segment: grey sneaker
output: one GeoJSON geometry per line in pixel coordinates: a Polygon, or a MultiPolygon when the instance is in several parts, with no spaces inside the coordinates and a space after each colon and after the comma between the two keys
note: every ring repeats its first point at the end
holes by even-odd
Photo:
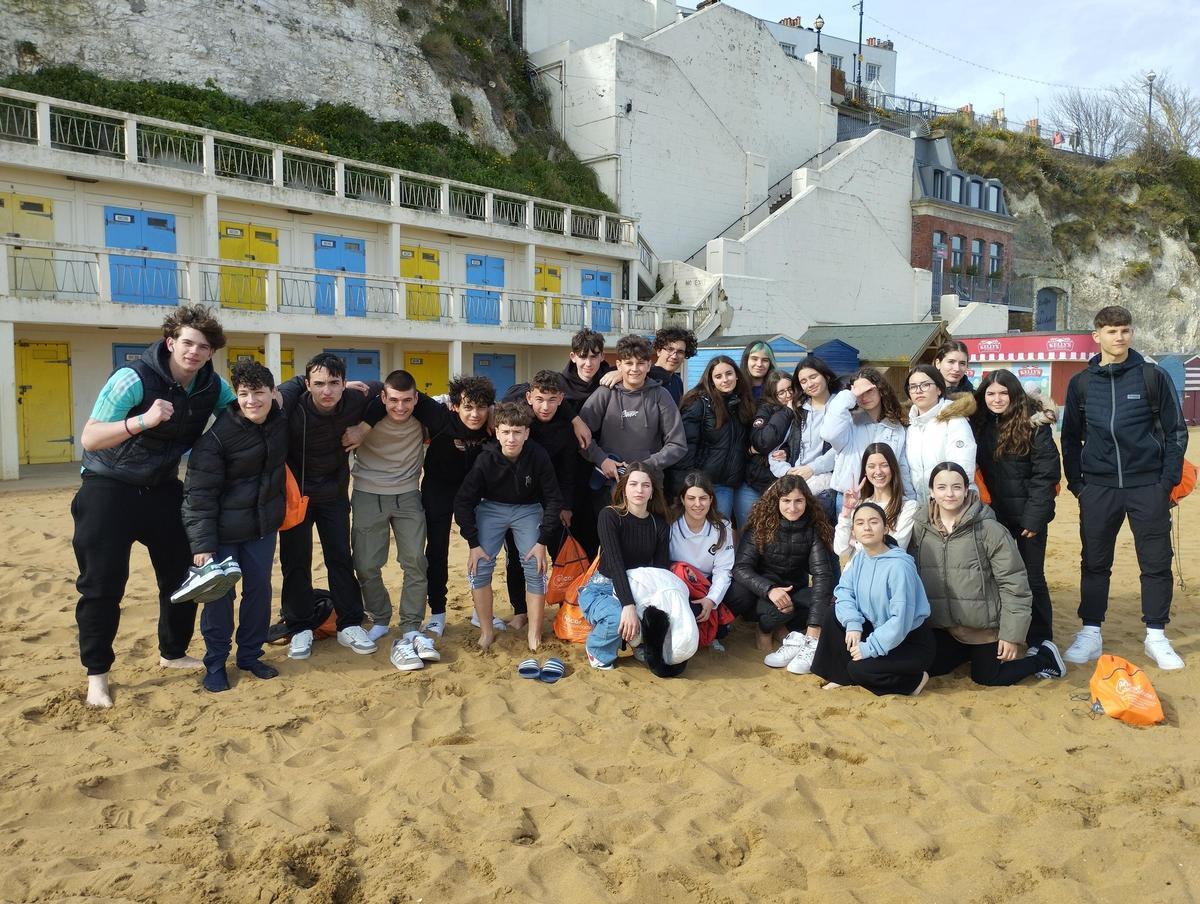
{"type": "Polygon", "coordinates": [[[397,670],[404,671],[417,670],[424,667],[424,663],[411,642],[402,639],[398,639],[393,643],[390,655],[390,661],[397,670]]]}
{"type": "MultiPolygon", "coordinates": [[[[218,599],[230,589],[231,583],[222,566],[212,559],[206,565],[189,567],[188,574],[181,586],[170,597],[172,603],[193,602],[205,602],[218,599]]],[[[240,578],[240,568],[237,576],[240,578]]]]}
{"type": "Polygon", "coordinates": [[[441,661],[441,653],[435,648],[434,641],[422,634],[418,633],[410,636],[409,641],[422,661],[429,662],[441,661]]]}
{"type": "Polygon", "coordinates": [[[337,632],[337,640],[340,645],[347,647],[360,654],[369,654],[375,652],[378,644],[371,640],[366,631],[360,626],[352,626],[337,632]]]}
{"type": "Polygon", "coordinates": [[[310,657],[313,640],[313,632],[310,630],[303,630],[293,635],[290,641],[288,653],[288,658],[293,659],[306,659],[310,657]]]}

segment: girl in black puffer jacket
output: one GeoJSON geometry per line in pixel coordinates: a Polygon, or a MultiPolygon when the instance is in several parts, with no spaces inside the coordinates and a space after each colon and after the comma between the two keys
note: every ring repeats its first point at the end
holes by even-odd
{"type": "Polygon", "coordinates": [[[1055,410],[1045,408],[1039,398],[1027,395],[1017,377],[1008,370],[1002,369],[987,373],[976,390],[977,410],[971,421],[977,444],[976,462],[990,496],[990,503],[997,519],[1015,539],[1026,568],[1033,597],[1033,612],[1026,642],[1032,647],[1052,638],[1052,606],[1044,570],[1048,526],[1055,513],[1056,487],[1061,478],[1060,461],[1051,426],[1057,418],[1055,410]]]}
{"type": "MultiPolygon", "coordinates": [[[[220,413],[211,428],[196,441],[188,461],[182,517],[197,567],[215,567],[209,563],[231,560],[242,574],[242,598],[239,614],[237,667],[263,679],[276,677],[278,670],[260,660],[268,629],[271,600],[271,575],[278,529],[284,518],[286,503],[287,420],[271,398],[275,380],[268,369],[253,361],[239,361],[234,367],[230,379],[238,399],[220,413]]],[[[221,598],[204,603],[200,626],[206,645],[204,687],[214,692],[230,689],[225,664],[232,645],[234,587],[221,598]]]]}
{"type": "Polygon", "coordinates": [[[752,495],[745,507],[745,513],[748,517],[750,506],[769,488],[776,478],[770,467],[770,455],[783,444],[796,420],[792,404],[794,389],[791,377],[780,371],[772,371],[765,380],[759,405],[750,427],[750,448],[748,452],[746,475],[746,488],[752,495]]]}
{"type": "Polygon", "coordinates": [[[732,612],[748,616],[752,611],[758,620],[760,649],[771,650],[774,635],[787,633],[780,648],[764,659],[770,667],[788,666],[791,672],[802,675],[809,670],[824,616],[832,600],[833,576],[831,561],[832,528],[802,477],[787,474],[772,485],[753,508],[736,552],[733,575],[735,584],[725,599],[732,612]]]}
{"type": "Polygon", "coordinates": [[[735,493],[744,480],[748,443],[747,434],[754,407],[746,381],[730,357],[722,355],[713,358],[705,369],[697,385],[680,400],[681,417],[688,448],[685,457],[670,469],[669,483],[670,495],[677,495],[686,474],[697,470],[705,473],[714,484],[717,508],[722,515],[732,519],[735,493]]]}

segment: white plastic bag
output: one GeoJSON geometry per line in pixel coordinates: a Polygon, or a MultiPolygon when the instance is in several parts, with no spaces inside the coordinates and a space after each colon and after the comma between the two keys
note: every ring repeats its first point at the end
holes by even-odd
{"type": "Polygon", "coordinates": [[[668,665],[677,665],[691,658],[697,651],[699,644],[699,630],[690,606],[687,586],[682,579],[666,569],[650,567],[642,567],[626,571],[635,602],[637,615],[641,618],[647,606],[652,606],[666,613],[670,621],[670,633],[662,655],[668,665]]]}

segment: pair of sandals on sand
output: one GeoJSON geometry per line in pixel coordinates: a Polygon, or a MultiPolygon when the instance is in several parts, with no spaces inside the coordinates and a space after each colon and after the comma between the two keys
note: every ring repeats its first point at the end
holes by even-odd
{"type": "Polygon", "coordinates": [[[552,656],[543,664],[532,658],[524,660],[518,665],[518,673],[521,677],[553,684],[565,675],[565,666],[561,659],[552,656]]]}

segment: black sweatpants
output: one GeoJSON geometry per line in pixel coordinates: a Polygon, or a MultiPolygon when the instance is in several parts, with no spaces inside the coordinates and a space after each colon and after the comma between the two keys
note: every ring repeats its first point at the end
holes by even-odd
{"type": "Polygon", "coordinates": [[[283,619],[292,633],[318,627],[314,624],[316,612],[312,583],[313,527],[318,531],[337,618],[337,630],[361,625],[364,618],[361,590],[353,569],[350,542],[350,503],[347,497],[323,501],[310,499],[305,520],[293,528],[279,533],[279,547],[282,576],[281,605],[283,619]]]}
{"type": "Polygon", "coordinates": [[[1047,528],[1041,531],[1033,537],[1021,537],[1021,528],[1009,526],[1010,532],[1013,536],[1026,569],[1032,596],[1032,617],[1026,640],[1027,645],[1032,646],[1039,644],[1044,640],[1053,640],[1053,618],[1052,603],[1045,574],[1045,560],[1047,544],[1047,528]]]}
{"type": "Polygon", "coordinates": [[[1116,538],[1122,523],[1128,518],[1140,569],[1142,619],[1148,626],[1164,627],[1169,621],[1172,592],[1172,551],[1170,539],[1171,521],[1168,491],[1157,485],[1121,489],[1086,483],[1079,495],[1081,541],[1082,545],[1079,617],[1084,624],[1099,625],[1103,623],[1107,609],[1116,538]]]}
{"type": "Polygon", "coordinates": [[[790,593],[794,608],[788,613],[781,612],[768,597],[760,597],[747,587],[734,580],[722,601],[734,615],[757,621],[760,633],[770,634],[779,628],[785,627],[790,631],[805,632],[810,625],[820,625],[825,611],[823,607],[814,613],[811,587],[793,589],[790,593]]]}
{"type": "Polygon", "coordinates": [[[966,662],[970,663],[972,680],[981,685],[990,686],[1006,686],[1014,684],[1046,668],[1049,663],[1044,655],[1022,656],[1008,663],[997,660],[998,642],[978,644],[965,644],[955,638],[945,629],[933,629],[936,646],[933,662],[928,670],[931,675],[938,676],[947,674],[966,662]]]}
{"type": "Polygon", "coordinates": [[[161,657],[175,660],[185,655],[194,631],[197,607],[195,603],[171,604],[170,595],[183,583],[193,558],[181,518],[182,483],[175,479],[153,487],[139,487],[105,477],[86,475],[70,506],[74,524],[73,546],[79,570],[76,586],[80,595],[76,609],[81,661],[89,675],[107,674],[115,658],[113,646],[120,620],[121,604],[129,574],[130,553],[134,542],[143,544],[149,553],[159,592],[158,644],[161,657]]]}
{"type": "MultiPolygon", "coordinates": [[[[514,614],[519,615],[527,615],[526,586],[524,572],[520,562],[522,551],[518,550],[512,531],[508,530],[505,537],[506,573],[506,585],[514,614]]],[[[547,547],[547,567],[549,568],[565,539],[565,531],[547,547]]]]}
{"type": "MultiPolygon", "coordinates": [[[[853,660],[846,648],[845,629],[837,619],[832,607],[827,611],[811,671],[823,679],[842,685],[858,685],[879,696],[894,694],[908,695],[912,693],[920,683],[923,673],[928,672],[934,659],[935,643],[933,632],[926,621],[911,631],[900,644],[884,656],[853,660]]],[[[862,640],[866,640],[875,628],[868,621],[863,627],[862,640]]]]}
{"type": "Polygon", "coordinates": [[[453,519],[453,511],[443,511],[432,508],[427,505],[425,511],[427,533],[425,552],[427,564],[428,599],[431,614],[444,614],[446,610],[448,581],[448,562],[449,548],[453,519]]]}

